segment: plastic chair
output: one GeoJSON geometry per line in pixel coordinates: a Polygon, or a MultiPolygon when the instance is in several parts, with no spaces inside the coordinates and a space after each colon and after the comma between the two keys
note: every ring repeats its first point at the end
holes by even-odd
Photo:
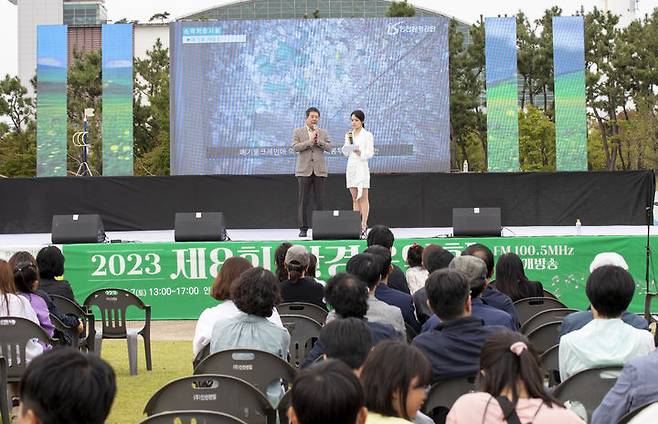
{"type": "Polygon", "coordinates": [[[89,309],[93,306],[97,306],[100,310],[103,329],[95,334],[94,345],[94,350],[100,357],[102,346],[102,339],[127,339],[130,370],[131,375],[137,375],[137,336],[141,335],[144,341],[146,364],[147,370],[152,370],[150,335],[151,313],[151,306],[143,303],[137,296],[126,290],[113,288],[94,291],[85,299],[84,304],[89,309]],[[140,329],[128,329],[126,325],[126,311],[129,306],[134,306],[145,311],[145,326],[140,329]]]}
{"type": "Polygon", "coordinates": [[[561,324],[561,321],[553,321],[540,326],[527,335],[528,340],[533,344],[539,355],[541,355],[552,347],[559,343],[559,336],[561,324]]]}
{"type": "Polygon", "coordinates": [[[411,344],[412,341],[418,334],[413,327],[412,327],[407,323],[405,321],[406,338],[407,344],[411,344]]]}
{"type": "Polygon", "coordinates": [[[10,424],[11,421],[8,398],[8,392],[7,369],[7,363],[6,359],[2,356],[0,356],[0,415],[2,419],[2,424],[10,424]]]}
{"type": "Polygon", "coordinates": [[[321,324],[325,323],[328,311],[314,304],[299,302],[291,302],[287,303],[283,303],[277,306],[277,310],[280,315],[301,315],[313,319],[321,324]]]}
{"type": "Polygon", "coordinates": [[[291,399],[291,392],[289,389],[284,395],[279,402],[277,406],[277,411],[279,419],[279,424],[289,424],[290,422],[287,412],[290,405],[291,399]]]}
{"type": "Polygon", "coordinates": [[[179,378],[168,383],[157,391],[149,400],[143,412],[150,416],[162,412],[184,410],[204,410],[219,411],[245,421],[248,424],[276,424],[276,412],[266,397],[254,386],[236,377],[211,374],[203,374],[179,378]]]}
{"type": "Polygon", "coordinates": [[[513,303],[517,312],[517,316],[520,324],[522,325],[533,316],[542,311],[550,309],[561,308],[566,308],[568,307],[558,300],[548,297],[532,297],[519,300],[513,303]]]}
{"type": "Polygon", "coordinates": [[[569,377],[554,389],[553,394],[556,398],[563,402],[577,402],[585,408],[587,416],[586,421],[590,418],[593,412],[600,403],[609,390],[613,387],[623,367],[620,365],[617,366],[599,367],[581,371],[569,377]]]}
{"type": "MultiPolygon", "coordinates": [[[[54,314],[50,313],[49,317],[55,329],[60,332],[68,335],[71,341],[71,347],[78,348],[79,344],[79,339],[77,331],[78,330],[66,325],[54,314]]],[[[62,345],[67,345],[66,341],[62,339],[55,338],[57,344],[62,345]]]]}
{"type": "Polygon", "coordinates": [[[192,410],[190,411],[173,411],[156,414],[143,420],[140,424],[225,424],[246,424],[245,422],[230,415],[218,412],[199,410],[192,410]]]}
{"type": "Polygon", "coordinates": [[[557,296],[551,292],[544,289],[543,291],[544,295],[544,297],[553,298],[553,299],[557,299],[559,300],[557,296]]]}
{"type": "Polygon", "coordinates": [[[521,327],[520,332],[526,335],[540,326],[549,322],[562,321],[564,317],[579,310],[568,308],[553,308],[555,309],[550,309],[539,312],[527,320],[521,327]]]}
{"type": "Polygon", "coordinates": [[[291,338],[289,350],[289,363],[297,368],[306,356],[312,349],[319,336],[322,326],[319,322],[305,316],[299,315],[281,315],[281,319],[284,326],[290,334],[291,338]]]}
{"type": "Polygon", "coordinates": [[[26,350],[28,346],[37,348],[34,339],[36,339],[46,345],[55,343],[39,325],[27,319],[18,317],[2,317],[0,320],[0,355],[4,357],[7,363],[7,379],[8,383],[16,383],[20,382],[21,377],[27,366],[27,354],[26,350]]]}
{"type": "Polygon", "coordinates": [[[540,355],[540,363],[541,367],[545,374],[545,377],[549,387],[553,387],[557,385],[561,382],[559,371],[559,345],[555,345],[550,348],[540,355]]]}
{"type": "Polygon", "coordinates": [[[446,413],[452,406],[457,399],[462,395],[476,391],[475,382],[476,384],[476,375],[465,376],[457,377],[440,381],[432,385],[422,409],[424,413],[431,416],[435,415],[437,408],[444,409],[446,413]]]}
{"type": "Polygon", "coordinates": [[[234,349],[214,353],[202,360],[194,370],[194,374],[212,374],[227,375],[239,378],[251,384],[260,390],[267,397],[267,387],[275,381],[283,381],[286,390],[290,387],[296,375],[296,370],[287,362],[275,355],[268,352],[250,349],[234,349]]]}
{"type": "Polygon", "coordinates": [[[50,295],[55,305],[62,313],[74,315],[84,324],[83,332],[78,337],[78,348],[93,352],[94,348],[95,330],[95,319],[93,314],[87,308],[76,303],[65,297],[57,295],[50,295]]]}
{"type": "Polygon", "coordinates": [[[651,402],[637,408],[637,409],[631,411],[620,418],[617,424],[632,424],[635,422],[634,419],[637,415],[638,421],[641,423],[652,422],[658,422],[658,402],[651,402]]]}
{"type": "Polygon", "coordinates": [[[196,369],[199,364],[207,357],[210,355],[210,344],[208,343],[199,351],[193,360],[193,369],[196,369]]]}

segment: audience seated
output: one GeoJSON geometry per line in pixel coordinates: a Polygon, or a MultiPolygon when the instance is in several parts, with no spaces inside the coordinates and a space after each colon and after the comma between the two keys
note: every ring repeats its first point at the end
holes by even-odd
{"type": "MultiPolygon", "coordinates": [[[[394,236],[391,230],[387,226],[381,225],[376,225],[368,232],[367,241],[367,247],[378,245],[387,248],[391,254],[393,254],[392,250],[394,242],[394,236]]],[[[405,273],[398,267],[394,265],[389,277],[388,282],[389,287],[396,289],[410,295],[409,287],[406,280],[405,273]]]]}
{"type": "MultiPolygon", "coordinates": [[[[472,316],[483,320],[485,325],[498,325],[506,327],[513,331],[517,329],[516,323],[509,314],[486,304],[482,301],[481,296],[486,284],[486,276],[487,272],[485,263],[480,259],[474,256],[460,256],[454,258],[449,265],[449,269],[455,269],[463,273],[469,281],[471,301],[472,316]]],[[[422,331],[425,332],[438,325],[441,320],[434,314],[423,324],[422,331]]]]}
{"type": "Polygon", "coordinates": [[[279,245],[275,251],[275,261],[276,269],[275,273],[279,281],[285,281],[288,277],[288,273],[285,268],[284,261],[285,263],[285,258],[287,251],[292,245],[292,244],[288,242],[284,242],[280,245],[279,245]]]}
{"type": "MultiPolygon", "coordinates": [[[[583,327],[588,323],[593,320],[592,310],[588,310],[575,312],[566,316],[563,321],[560,330],[560,337],[583,327]]],[[[618,266],[628,271],[628,265],[622,256],[614,252],[605,252],[597,254],[590,266],[590,273],[601,266],[608,265],[618,266]]],[[[636,328],[645,330],[648,329],[648,322],[642,317],[624,310],[621,317],[624,322],[636,328]]]]}
{"type": "Polygon", "coordinates": [[[16,287],[17,293],[27,299],[38,318],[39,324],[51,338],[54,334],[54,326],[50,320],[48,307],[44,299],[35,293],[36,288],[38,285],[38,271],[35,265],[30,262],[23,261],[16,263],[13,268],[13,273],[14,283],[16,287]]]}
{"type": "MultiPolygon", "coordinates": [[[[39,274],[40,272],[36,260],[29,252],[23,251],[18,251],[8,261],[14,272],[19,265],[25,269],[27,264],[32,265],[26,268],[26,273],[23,277],[30,278],[34,278],[30,284],[25,285],[31,289],[30,293],[42,299],[46,306],[46,310],[45,314],[39,317],[40,322],[40,325],[44,324],[48,327],[52,326],[53,329],[52,334],[46,330],[50,335],[55,337],[64,345],[71,345],[72,341],[71,336],[67,333],[62,333],[58,330],[54,330],[54,325],[52,325],[49,314],[53,314],[66,326],[77,330],[78,335],[83,331],[84,327],[77,316],[64,314],[60,311],[46,292],[40,288],[39,274]],[[33,269],[37,275],[33,275],[33,269]],[[46,320],[42,321],[45,315],[46,320]]],[[[18,291],[28,293],[22,287],[23,278],[19,281],[15,280],[18,291]]],[[[39,315],[38,311],[35,308],[35,312],[39,315]]],[[[16,274],[14,278],[19,278],[16,274]]],[[[38,300],[33,301],[40,303],[38,300]]],[[[30,299],[31,304],[33,299],[30,299]]]]}
{"type": "MultiPolygon", "coordinates": [[[[406,330],[404,320],[400,308],[390,305],[378,299],[375,295],[376,288],[380,284],[381,278],[382,259],[379,256],[368,253],[363,253],[355,255],[351,258],[346,265],[346,271],[356,277],[367,285],[368,294],[367,303],[367,312],[366,317],[369,322],[376,322],[390,326],[401,335],[402,339],[406,338],[406,330]]],[[[327,322],[330,322],[338,311],[332,311],[328,313],[327,322]]],[[[329,294],[328,286],[325,294],[329,294]]],[[[327,300],[331,305],[331,302],[327,296],[327,300]]]]}
{"type": "Polygon", "coordinates": [[[310,276],[306,276],[310,262],[309,254],[305,247],[300,245],[293,245],[287,251],[284,262],[284,266],[288,274],[288,278],[280,283],[281,295],[284,302],[300,302],[314,304],[322,308],[326,308],[323,298],[324,289],[322,285],[318,283],[310,276]]]}
{"type": "MultiPolygon", "coordinates": [[[[395,339],[402,340],[402,336],[392,326],[373,321],[367,320],[367,316],[369,297],[369,293],[365,283],[353,275],[344,273],[339,273],[327,282],[326,291],[326,299],[333,309],[331,313],[331,321],[328,316],[328,325],[336,320],[351,318],[355,318],[361,320],[366,323],[371,332],[371,340],[373,346],[383,340],[390,339],[395,339]]],[[[301,365],[302,368],[311,364],[325,352],[325,348],[322,339],[317,341],[311,351],[304,360],[301,365]]]]}
{"type": "Polygon", "coordinates": [[[359,380],[348,366],[337,360],[328,360],[301,371],[295,379],[291,391],[291,405],[288,410],[288,415],[292,424],[365,424],[367,411],[364,405],[364,394],[359,380]]]}
{"type": "Polygon", "coordinates": [[[626,270],[617,266],[603,266],[593,270],[586,283],[586,294],[591,304],[591,308],[594,319],[579,330],[573,331],[561,337],[559,347],[559,364],[561,381],[580,371],[597,366],[620,365],[633,358],[646,355],[655,349],[653,338],[650,332],[635,328],[623,322],[620,317],[627,308],[633,296],[635,285],[633,278],[626,270]]]}
{"type": "Polygon", "coordinates": [[[286,329],[266,319],[271,316],[276,305],[280,304],[279,282],[275,275],[261,267],[246,270],[231,284],[230,295],[235,305],[241,311],[237,315],[216,322],[213,327],[210,345],[210,352],[214,353],[220,351],[239,348],[246,349],[256,349],[272,353],[286,360],[288,355],[290,340],[290,335],[286,329]]]}
{"type": "Polygon", "coordinates": [[[68,281],[64,280],[56,280],[55,278],[64,275],[64,265],[65,259],[60,249],[55,246],[49,246],[40,250],[37,255],[36,260],[39,271],[39,288],[51,295],[58,295],[75,302],[73,291],[68,281]]]}
{"type": "MultiPolygon", "coordinates": [[[[210,295],[221,303],[215,306],[205,309],[200,315],[196,325],[195,333],[193,339],[193,352],[195,356],[210,342],[213,328],[216,322],[238,316],[241,312],[231,299],[230,294],[231,284],[246,270],[253,268],[252,264],[246,259],[242,257],[234,256],[226,260],[222,265],[215,280],[211,286],[210,295]]],[[[282,328],[284,327],[277,311],[274,307],[271,315],[267,319],[274,324],[282,328]]]]}
{"type": "Polygon", "coordinates": [[[375,292],[375,297],[380,300],[392,306],[398,307],[402,313],[403,318],[406,323],[417,332],[420,331],[420,325],[416,318],[413,302],[411,295],[402,292],[398,290],[393,289],[388,286],[388,280],[392,269],[391,264],[391,260],[390,250],[382,246],[376,245],[372,245],[365,250],[364,253],[370,253],[379,256],[382,260],[382,264],[380,276],[380,282],[377,286],[375,292]]]}
{"type": "MultiPolygon", "coordinates": [[[[452,253],[437,245],[431,244],[424,248],[422,256],[422,265],[428,271],[428,275],[437,270],[447,268],[454,257],[452,253]]],[[[422,287],[414,293],[413,298],[414,303],[418,320],[422,324],[433,314],[427,303],[427,295],[425,287],[422,287]]]]}
{"type": "Polygon", "coordinates": [[[405,275],[410,292],[412,295],[418,290],[424,287],[425,282],[430,273],[422,265],[422,255],[424,248],[416,243],[415,242],[408,250],[407,255],[407,262],[408,268],[405,275]]]}
{"type": "Polygon", "coordinates": [[[602,401],[600,405],[594,412],[590,424],[616,424],[621,417],[649,403],[658,402],[658,350],[647,355],[630,360],[625,364],[622,372],[615,384],[602,401]]]}
{"type": "MultiPolygon", "coordinates": [[[[9,316],[25,318],[39,325],[39,321],[37,316],[29,301],[24,297],[17,294],[12,271],[8,263],[4,260],[0,260],[0,317],[5,317],[9,316]]],[[[43,348],[39,343],[29,342],[26,348],[26,361],[30,361],[43,352],[43,348]]]]}
{"type": "Polygon", "coordinates": [[[427,395],[427,387],[432,378],[432,372],[430,364],[421,351],[414,347],[400,342],[392,341],[386,341],[375,346],[369,355],[363,367],[360,378],[365,394],[365,404],[368,410],[367,424],[391,423],[408,423],[414,420],[427,395]]]}
{"type": "Polygon", "coordinates": [[[544,297],[543,287],[541,283],[536,281],[530,281],[525,274],[523,264],[519,256],[514,253],[506,253],[499,257],[496,266],[496,280],[492,282],[497,290],[509,296],[514,302],[529,297],[544,297]]]}
{"type": "Polygon", "coordinates": [[[326,282],[317,278],[316,275],[317,275],[317,271],[318,259],[313,253],[309,252],[309,264],[307,272],[307,276],[311,277],[312,278],[317,282],[323,286],[325,286],[326,282]]]}
{"type": "Polygon", "coordinates": [[[486,284],[481,298],[484,303],[503,311],[511,315],[514,323],[518,323],[518,319],[516,309],[511,298],[505,294],[495,289],[490,283],[495,269],[494,262],[494,256],[491,250],[486,246],[478,242],[467,247],[461,254],[463,256],[475,256],[481,259],[485,262],[487,269],[486,284]]]}
{"type": "Polygon", "coordinates": [[[60,348],[44,354],[33,360],[22,376],[20,386],[20,403],[19,423],[31,424],[65,423],[70,424],[100,424],[104,423],[110,411],[116,392],[116,384],[115,373],[109,364],[95,354],[84,354],[72,348],[60,348]]]}
{"type": "Polygon", "coordinates": [[[372,340],[373,338],[372,333],[366,322],[362,319],[350,317],[350,318],[337,319],[326,325],[322,328],[319,338],[319,342],[324,348],[324,357],[330,359],[337,359],[343,362],[351,368],[358,376],[365,361],[373,345],[372,340]]]}
{"type": "Polygon", "coordinates": [[[481,392],[462,395],[454,404],[447,417],[446,424],[466,424],[477,423],[492,424],[515,423],[554,424],[585,424],[576,414],[568,410],[555,398],[545,390],[537,352],[524,335],[509,331],[505,331],[491,335],[482,348],[480,359],[480,367],[479,384],[481,392]]]}
{"type": "Polygon", "coordinates": [[[430,274],[425,286],[431,309],[443,321],[430,330],[415,337],[412,343],[423,351],[431,363],[433,371],[433,382],[460,376],[473,375],[477,373],[481,347],[489,335],[495,332],[502,331],[506,327],[496,326],[485,326],[482,319],[471,316],[470,288],[467,279],[461,272],[450,269],[441,269],[430,274]]]}

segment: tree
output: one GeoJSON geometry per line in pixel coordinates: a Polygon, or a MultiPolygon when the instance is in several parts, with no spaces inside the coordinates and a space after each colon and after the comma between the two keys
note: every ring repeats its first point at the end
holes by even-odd
{"type": "Polygon", "coordinates": [[[385,14],[388,17],[411,17],[415,16],[416,11],[414,6],[408,3],[407,4],[407,0],[401,1],[392,1],[390,5],[385,14]]]}
{"type": "Polygon", "coordinates": [[[88,119],[87,138],[87,143],[91,146],[89,150],[88,163],[94,175],[102,175],[102,131],[101,127],[102,113],[102,88],[101,67],[102,63],[100,51],[92,51],[85,54],[74,52],[74,58],[68,72],[68,103],[67,107],[68,115],[68,171],[75,172],[81,163],[81,148],[73,145],[72,140],[73,134],[83,130],[84,109],[91,108],[95,110],[94,117],[88,119]]]}
{"type": "Polygon", "coordinates": [[[0,121],[0,175],[7,176],[34,176],[36,172],[36,124],[34,120],[35,110],[33,100],[27,96],[27,90],[21,83],[19,78],[7,75],[0,83],[0,120],[6,120],[9,124],[0,121]]]}
{"type": "Polygon", "coordinates": [[[33,100],[27,96],[27,89],[21,83],[19,78],[6,75],[4,79],[0,82],[0,116],[6,116],[12,124],[12,130],[16,133],[21,133],[29,122],[33,120],[35,111],[33,100]]]}
{"type": "Polygon", "coordinates": [[[519,149],[521,170],[526,171],[554,171],[556,166],[555,125],[540,109],[530,104],[519,115],[519,149]]]}
{"type": "Polygon", "coordinates": [[[125,24],[129,23],[128,19],[125,17],[122,18],[117,21],[113,23],[117,24],[125,24]]]}
{"type": "Polygon", "coordinates": [[[165,12],[159,13],[157,13],[153,15],[149,18],[149,22],[153,22],[157,20],[161,21],[159,22],[164,22],[169,19],[170,15],[170,13],[166,11],[165,12]]]}
{"type": "Polygon", "coordinates": [[[134,88],[134,152],[135,156],[134,167],[135,175],[169,175],[169,50],[163,47],[161,41],[157,39],[152,49],[147,51],[145,59],[135,59],[134,65],[136,78],[134,88]]]}

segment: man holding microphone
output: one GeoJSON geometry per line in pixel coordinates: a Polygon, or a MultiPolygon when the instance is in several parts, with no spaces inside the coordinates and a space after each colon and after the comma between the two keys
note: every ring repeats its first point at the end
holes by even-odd
{"type": "Polygon", "coordinates": [[[327,132],[317,127],[321,112],[316,107],[311,107],[306,110],[305,126],[293,130],[293,150],[297,153],[296,168],[295,174],[298,179],[298,218],[300,230],[299,237],[306,237],[310,223],[312,210],[322,210],[324,205],[324,186],[327,175],[328,175],[324,152],[330,152],[332,148],[327,132]],[[314,203],[314,209],[312,206],[311,195],[313,195],[314,203]]]}

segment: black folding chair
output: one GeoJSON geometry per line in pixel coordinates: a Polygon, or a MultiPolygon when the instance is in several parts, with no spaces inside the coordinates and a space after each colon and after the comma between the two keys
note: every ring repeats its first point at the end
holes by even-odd
{"type": "Polygon", "coordinates": [[[444,420],[447,413],[458,398],[464,394],[476,391],[476,376],[471,375],[467,376],[462,376],[440,381],[432,385],[422,409],[425,414],[432,417],[442,417],[444,420]]]}
{"type": "Polygon", "coordinates": [[[305,316],[299,315],[281,315],[281,319],[284,326],[290,334],[291,338],[289,352],[289,363],[294,367],[298,368],[303,360],[310,352],[318,339],[322,326],[319,322],[305,316]]]}
{"type": "Polygon", "coordinates": [[[561,322],[559,321],[554,321],[542,325],[531,332],[527,336],[528,340],[533,344],[539,355],[543,354],[547,350],[559,343],[559,337],[561,322]]]}
{"type": "Polygon", "coordinates": [[[526,335],[533,331],[533,330],[546,323],[558,321],[563,321],[564,317],[579,310],[568,308],[553,308],[555,309],[550,309],[539,312],[527,320],[521,327],[520,332],[526,335]]]}
{"type": "Polygon", "coordinates": [[[553,394],[556,398],[563,402],[579,403],[585,408],[587,415],[586,420],[590,419],[593,412],[603,399],[606,394],[614,385],[623,368],[620,364],[617,366],[597,367],[581,371],[569,377],[554,389],[553,394]]]}
{"type": "Polygon", "coordinates": [[[0,356],[0,413],[2,420],[2,424],[10,424],[11,422],[10,411],[8,399],[8,383],[7,379],[8,375],[7,367],[7,363],[6,359],[2,356],[0,356]]]}
{"type": "Polygon", "coordinates": [[[559,345],[555,345],[550,348],[540,355],[540,361],[541,367],[545,374],[544,375],[548,384],[548,387],[553,387],[557,385],[561,382],[559,371],[559,345]]]}
{"type": "Polygon", "coordinates": [[[57,295],[50,295],[55,305],[62,313],[76,316],[83,324],[83,331],[78,337],[78,348],[85,351],[93,352],[94,348],[95,330],[95,319],[93,314],[87,308],[76,303],[65,297],[57,295]]]}
{"type": "Polygon", "coordinates": [[[533,316],[542,311],[550,309],[561,308],[566,308],[568,307],[558,300],[548,297],[533,297],[517,300],[519,301],[514,302],[514,306],[517,312],[517,315],[520,325],[522,325],[533,316]]]}
{"type": "Polygon", "coordinates": [[[325,323],[328,312],[327,310],[314,304],[301,302],[289,302],[280,304],[276,307],[279,315],[302,315],[312,319],[322,324],[325,323]]]}
{"type": "Polygon", "coordinates": [[[218,412],[198,410],[191,410],[189,411],[173,411],[165,412],[153,415],[140,422],[140,424],[246,424],[245,422],[230,415],[218,412]]]}

